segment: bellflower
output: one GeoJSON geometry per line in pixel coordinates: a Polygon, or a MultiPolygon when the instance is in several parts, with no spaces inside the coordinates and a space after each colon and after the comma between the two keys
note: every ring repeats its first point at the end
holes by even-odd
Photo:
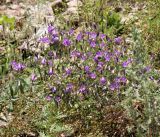
{"type": "Polygon", "coordinates": [[[151,76],[148,78],[153,81],[155,79],[153,78],[155,77],[151,76]]]}
{"type": "Polygon", "coordinates": [[[96,48],[96,42],[94,41],[90,41],[90,46],[94,48],[95,46],[96,48]]]}
{"type": "Polygon", "coordinates": [[[104,77],[100,78],[100,84],[104,85],[105,83],[106,85],[106,79],[107,78],[104,77]]]}
{"type": "Polygon", "coordinates": [[[120,51],[116,50],[114,52],[115,57],[116,56],[120,56],[121,55],[120,51]]]}
{"type": "Polygon", "coordinates": [[[34,56],[34,62],[37,62],[38,60],[38,56],[34,56]]]}
{"type": "Polygon", "coordinates": [[[69,39],[65,38],[64,40],[63,38],[63,45],[66,46],[66,47],[71,45],[71,41],[69,39]]]}
{"type": "Polygon", "coordinates": [[[125,69],[131,62],[131,59],[127,59],[129,60],[123,62],[122,65],[125,69]]]}
{"type": "Polygon", "coordinates": [[[86,55],[82,55],[81,57],[81,61],[82,59],[83,61],[87,60],[87,56],[86,55]]]}
{"type": "Polygon", "coordinates": [[[50,89],[52,93],[55,93],[57,91],[56,87],[51,87],[50,89]]]}
{"type": "Polygon", "coordinates": [[[99,51],[100,52],[97,52],[94,58],[94,61],[97,62],[98,62],[99,59],[103,57],[103,52],[99,51]]]}
{"type": "Polygon", "coordinates": [[[95,32],[91,32],[90,35],[90,39],[95,40],[97,38],[97,34],[95,32]]]}
{"type": "Polygon", "coordinates": [[[48,62],[47,62],[49,66],[53,66],[53,64],[52,60],[48,60],[48,62]]]}
{"type": "Polygon", "coordinates": [[[104,58],[105,58],[106,63],[107,62],[110,61],[111,57],[112,57],[111,53],[106,53],[104,58]]]}
{"type": "Polygon", "coordinates": [[[53,69],[51,68],[49,68],[48,75],[51,75],[49,76],[53,75],[53,69]]]}
{"type": "Polygon", "coordinates": [[[78,40],[76,41],[81,41],[83,39],[83,35],[84,34],[80,33],[78,34],[76,39],[78,40]]]}
{"type": "Polygon", "coordinates": [[[111,83],[109,87],[111,89],[109,90],[115,91],[113,90],[119,89],[119,83],[115,82],[111,83]]]}
{"type": "Polygon", "coordinates": [[[32,82],[36,81],[37,78],[35,74],[36,73],[32,73],[31,76],[31,80],[32,82]]]}
{"type": "Polygon", "coordinates": [[[118,37],[114,39],[115,44],[120,45],[122,41],[122,38],[120,37],[118,37]]]}
{"type": "Polygon", "coordinates": [[[56,96],[55,99],[55,100],[58,104],[59,102],[60,104],[61,98],[60,96],[56,96]]]}
{"type": "Polygon", "coordinates": [[[52,51],[49,51],[48,54],[49,57],[52,57],[54,55],[52,51]]]}
{"type": "Polygon", "coordinates": [[[100,37],[102,40],[106,38],[106,35],[101,33],[100,36],[100,37]]]}
{"type": "Polygon", "coordinates": [[[42,58],[41,63],[43,65],[45,65],[47,62],[45,58],[42,58]]]}
{"type": "Polygon", "coordinates": [[[46,95],[46,100],[49,101],[53,98],[52,97],[48,95],[47,97],[46,95]]]}
{"type": "Polygon", "coordinates": [[[127,78],[123,76],[121,77],[116,77],[114,81],[117,83],[126,83],[127,82],[127,78]]]}
{"type": "Polygon", "coordinates": [[[50,39],[47,37],[42,37],[42,39],[41,37],[39,41],[41,41],[39,42],[50,44],[50,39]]]}
{"type": "Polygon", "coordinates": [[[151,67],[149,66],[147,66],[143,69],[147,72],[149,72],[151,69],[151,67]]]}
{"type": "Polygon", "coordinates": [[[120,78],[120,82],[125,83],[127,82],[127,78],[123,76],[123,77],[120,78]]]}
{"type": "Polygon", "coordinates": [[[84,69],[86,73],[89,73],[90,71],[90,67],[89,66],[85,66],[84,69]]]}
{"type": "Polygon", "coordinates": [[[102,68],[104,65],[104,63],[102,62],[98,62],[98,67],[102,68]]]}
{"type": "Polygon", "coordinates": [[[86,86],[85,85],[81,85],[79,89],[79,92],[82,93],[86,93],[86,86]]]}
{"type": "Polygon", "coordinates": [[[104,42],[100,43],[99,47],[100,46],[102,48],[106,46],[106,45],[104,42]]]}
{"type": "Polygon", "coordinates": [[[72,91],[73,89],[73,85],[74,84],[71,83],[67,84],[65,92],[67,93],[72,91]]]}
{"type": "Polygon", "coordinates": [[[91,73],[89,74],[90,78],[95,79],[96,78],[96,74],[95,73],[91,73]]]}
{"type": "Polygon", "coordinates": [[[74,29],[72,27],[69,31],[69,35],[73,35],[74,33],[74,29]]]}
{"type": "Polygon", "coordinates": [[[17,63],[16,61],[12,61],[11,63],[12,69],[16,71],[20,71],[24,70],[25,67],[26,66],[21,63],[17,63]]]}
{"type": "Polygon", "coordinates": [[[66,68],[65,70],[67,75],[71,75],[72,71],[72,69],[66,68]]]}
{"type": "Polygon", "coordinates": [[[78,51],[75,50],[71,52],[71,57],[79,57],[77,58],[81,57],[81,53],[78,51]]]}
{"type": "Polygon", "coordinates": [[[54,29],[54,27],[50,25],[48,27],[48,33],[51,34],[52,34],[52,33],[54,29]]]}
{"type": "Polygon", "coordinates": [[[51,38],[52,43],[54,43],[58,41],[59,41],[59,37],[57,36],[52,36],[52,40],[51,38]]]}

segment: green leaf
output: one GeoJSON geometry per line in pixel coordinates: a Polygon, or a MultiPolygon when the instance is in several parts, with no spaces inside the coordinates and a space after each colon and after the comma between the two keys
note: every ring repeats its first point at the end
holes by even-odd
{"type": "Polygon", "coordinates": [[[9,84],[10,93],[12,98],[14,98],[14,91],[12,86],[10,85],[9,84]]]}

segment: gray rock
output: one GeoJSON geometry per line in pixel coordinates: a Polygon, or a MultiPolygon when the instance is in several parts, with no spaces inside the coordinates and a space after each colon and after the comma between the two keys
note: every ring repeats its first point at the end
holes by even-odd
{"type": "Polygon", "coordinates": [[[82,2],[79,0],[72,0],[70,1],[66,4],[70,7],[75,7],[82,6],[82,2]]]}
{"type": "Polygon", "coordinates": [[[68,14],[73,15],[74,14],[78,14],[78,9],[75,7],[71,7],[69,8],[68,8],[64,14],[68,14]]]}

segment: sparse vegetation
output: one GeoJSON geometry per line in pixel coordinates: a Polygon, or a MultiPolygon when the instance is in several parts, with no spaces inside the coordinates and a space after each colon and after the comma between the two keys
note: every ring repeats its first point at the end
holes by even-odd
{"type": "MultiPolygon", "coordinates": [[[[71,8],[67,1],[63,1],[56,5],[56,3],[50,7],[53,12],[55,20],[49,22],[45,16],[42,29],[39,23],[35,28],[31,27],[28,20],[24,20],[28,27],[34,29],[29,33],[23,34],[23,38],[17,37],[20,32],[23,33],[27,30],[17,18],[4,15],[0,17],[0,57],[0,136],[9,137],[20,137],[24,136],[31,137],[94,137],[102,137],[106,136],[111,137],[156,137],[160,136],[160,96],[159,47],[159,33],[160,27],[159,12],[160,0],[148,1],[128,1],[125,3],[121,1],[111,1],[100,0],[94,1],[82,0],[76,12],[66,13],[67,9],[71,8]]],[[[74,2],[72,9],[76,5],[74,2]]],[[[40,20],[41,16],[37,15],[40,20]]]]}

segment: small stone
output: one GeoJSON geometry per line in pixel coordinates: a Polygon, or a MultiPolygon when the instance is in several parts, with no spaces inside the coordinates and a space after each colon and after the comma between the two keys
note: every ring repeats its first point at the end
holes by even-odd
{"type": "Polygon", "coordinates": [[[0,5],[0,10],[4,10],[8,7],[5,5],[1,6],[0,5]]]}
{"type": "Polygon", "coordinates": [[[9,7],[11,8],[9,9],[16,10],[20,8],[19,5],[13,4],[9,7]]]}
{"type": "Polygon", "coordinates": [[[71,7],[67,9],[66,14],[78,14],[78,9],[75,7],[71,7]]]}
{"type": "Polygon", "coordinates": [[[66,4],[70,7],[75,7],[82,6],[82,2],[78,0],[72,0],[66,4]]]}

